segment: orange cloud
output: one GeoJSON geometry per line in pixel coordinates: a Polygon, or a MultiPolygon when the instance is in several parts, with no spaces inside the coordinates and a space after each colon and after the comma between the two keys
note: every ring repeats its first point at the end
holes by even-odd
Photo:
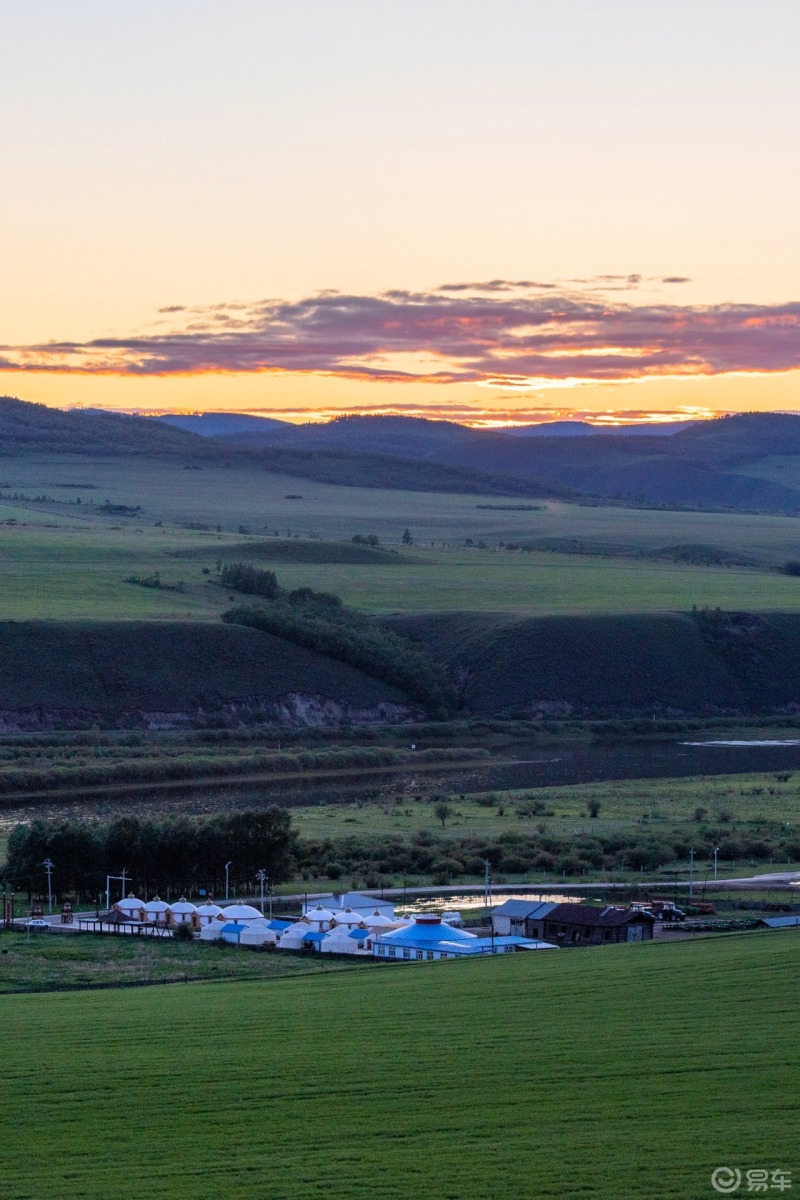
{"type": "Polygon", "coordinates": [[[800,302],[777,305],[724,304],[707,306],[635,305],[598,297],[595,292],[638,287],[639,276],[603,276],[596,280],[573,281],[585,289],[542,293],[543,284],[526,281],[454,285],[428,292],[392,291],[373,296],[328,292],[293,302],[274,300],[191,309],[171,305],[159,311],[175,325],[162,331],[127,336],[0,347],[0,371],[143,377],[209,374],[308,374],[354,380],[448,384],[467,383],[516,390],[581,383],[795,371],[800,367],[800,302]]]}

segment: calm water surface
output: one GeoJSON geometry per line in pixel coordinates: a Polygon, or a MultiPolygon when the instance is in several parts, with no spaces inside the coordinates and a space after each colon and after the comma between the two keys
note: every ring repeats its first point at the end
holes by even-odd
{"type": "Polygon", "coordinates": [[[13,802],[0,808],[0,831],[36,816],[108,820],[124,812],[203,814],[229,807],[255,807],[278,803],[289,807],[374,800],[418,793],[452,793],[531,788],[617,780],[759,772],[800,771],[800,739],[766,741],[724,741],[551,748],[515,748],[515,761],[471,763],[462,768],[415,772],[408,768],[365,776],[353,773],[326,779],[244,782],[231,785],[182,786],[160,790],[137,789],[104,798],[93,794],[71,796],[68,800],[46,799],[21,805],[13,802]]]}

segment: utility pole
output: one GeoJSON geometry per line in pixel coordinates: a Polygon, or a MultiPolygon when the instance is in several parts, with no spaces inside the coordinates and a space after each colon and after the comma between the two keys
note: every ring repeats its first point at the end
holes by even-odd
{"type": "Polygon", "coordinates": [[[262,918],[264,915],[264,889],[266,874],[266,870],[262,868],[258,870],[257,875],[260,885],[260,903],[262,918]]]}
{"type": "Polygon", "coordinates": [[[44,860],[43,865],[46,871],[48,884],[48,906],[49,914],[52,914],[52,873],[54,866],[53,860],[49,857],[44,860]]]}
{"type": "Polygon", "coordinates": [[[693,885],[694,863],[694,848],[690,848],[690,870],[689,893],[690,901],[693,897],[693,885]]]}
{"type": "Polygon", "coordinates": [[[490,875],[490,863],[487,858],[484,862],[485,869],[484,890],[485,907],[488,911],[490,907],[491,890],[490,875]]]}
{"type": "Polygon", "coordinates": [[[112,875],[107,875],[106,880],[106,911],[110,911],[110,880],[120,880],[122,884],[122,898],[124,898],[125,892],[125,881],[127,877],[127,869],[123,867],[121,875],[116,876],[112,875]]]}
{"type": "Polygon", "coordinates": [[[717,859],[719,851],[719,847],[715,847],[713,852],[714,858],[714,880],[717,881],[717,874],[718,870],[717,863],[717,859]]]}
{"type": "Polygon", "coordinates": [[[232,864],[232,860],[225,864],[225,896],[226,902],[229,898],[229,869],[232,864]]]}

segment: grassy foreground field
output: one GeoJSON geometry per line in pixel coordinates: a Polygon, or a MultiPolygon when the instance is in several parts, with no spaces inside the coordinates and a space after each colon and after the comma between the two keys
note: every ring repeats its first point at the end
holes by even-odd
{"type": "Polygon", "coordinates": [[[790,933],[751,935],[692,943],[544,954],[303,978],[278,984],[192,985],[120,992],[0,998],[4,1030],[4,1098],[11,1128],[1,1163],[4,1200],[73,1200],[123,1195],[142,1200],[301,1200],[528,1200],[532,1197],[565,1200],[703,1200],[713,1194],[709,1176],[717,1166],[797,1171],[799,1045],[795,1004],[789,1002],[796,981],[797,937],[790,933]]]}
{"type": "Polygon", "coordinates": [[[104,936],[85,934],[34,932],[29,938],[23,933],[4,931],[0,935],[0,993],[51,991],[63,989],[209,980],[270,980],[365,965],[362,959],[325,961],[326,956],[312,957],[290,954],[249,953],[224,943],[182,942],[174,939],[104,936]]]}

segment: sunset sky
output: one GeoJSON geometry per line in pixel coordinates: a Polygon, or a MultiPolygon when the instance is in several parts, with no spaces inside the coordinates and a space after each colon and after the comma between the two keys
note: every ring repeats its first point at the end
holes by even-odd
{"type": "Polygon", "coordinates": [[[498,424],[578,416],[596,420],[646,420],[752,409],[800,410],[800,7],[795,0],[672,0],[668,5],[629,0],[236,0],[138,0],[134,5],[95,0],[10,0],[2,10],[0,392],[56,406],[95,406],[142,411],[229,409],[306,420],[347,412],[396,412],[498,424]]]}

